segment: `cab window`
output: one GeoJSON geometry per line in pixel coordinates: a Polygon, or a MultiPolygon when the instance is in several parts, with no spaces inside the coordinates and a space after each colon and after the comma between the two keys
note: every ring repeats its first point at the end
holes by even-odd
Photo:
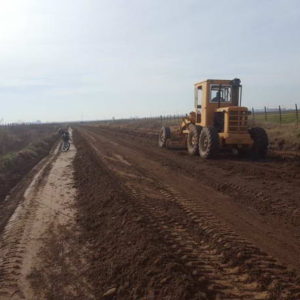
{"type": "Polygon", "coordinates": [[[196,89],[195,87],[195,108],[199,110],[201,110],[202,99],[203,95],[202,89],[201,87],[197,87],[196,89]]]}
{"type": "Polygon", "coordinates": [[[231,96],[232,98],[231,91],[231,86],[227,85],[211,85],[210,96],[210,102],[213,103],[222,103],[231,102],[231,96]]]}

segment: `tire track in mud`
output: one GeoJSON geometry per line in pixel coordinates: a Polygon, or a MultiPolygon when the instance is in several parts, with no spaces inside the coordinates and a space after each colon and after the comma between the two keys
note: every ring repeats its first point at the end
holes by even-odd
{"type": "MultiPolygon", "coordinates": [[[[205,177],[201,180],[206,184],[229,196],[239,199],[238,201],[257,210],[260,214],[276,217],[276,222],[289,223],[297,227],[300,225],[300,203],[297,194],[300,185],[299,168],[295,167],[291,168],[291,164],[285,165],[281,163],[278,167],[271,166],[268,162],[257,163],[253,164],[246,160],[235,160],[232,158],[228,158],[208,162],[202,160],[191,168],[191,164],[195,163],[190,156],[188,161],[186,151],[178,151],[185,154],[179,159],[184,161],[185,167],[179,162],[174,163],[174,157],[168,157],[172,155],[171,150],[165,151],[161,149],[159,154],[157,149],[152,149],[154,137],[155,136],[131,130],[118,130],[114,128],[94,128],[92,127],[88,129],[97,134],[102,133],[105,137],[113,133],[115,138],[121,139],[123,145],[132,146],[132,140],[134,139],[134,147],[149,157],[162,162],[175,170],[179,168],[189,176],[197,176],[197,174],[205,172],[205,177]],[[216,180],[215,174],[222,173],[222,180],[216,180]],[[241,174],[237,181],[232,178],[237,178],[237,174],[241,174]],[[151,145],[151,147],[145,147],[145,143],[151,145]],[[254,180],[257,178],[261,180],[254,180]]],[[[277,159],[272,163],[280,163],[277,159]]]]}
{"type": "MultiPolygon", "coordinates": [[[[153,136],[150,134],[150,142],[147,135],[133,131],[119,131],[114,128],[103,128],[87,127],[88,132],[96,136],[100,134],[111,143],[117,142],[122,146],[135,152],[137,156],[142,155],[146,161],[150,161],[158,163],[163,167],[173,171],[179,176],[183,175],[194,179],[199,178],[200,184],[210,187],[224,195],[229,196],[232,202],[240,204],[248,211],[256,211],[264,218],[263,223],[268,223],[273,225],[265,233],[271,236],[274,229],[273,239],[276,240],[278,233],[282,238],[280,239],[294,251],[294,259],[289,262],[290,266],[294,266],[294,261],[296,259],[298,270],[300,266],[300,257],[296,253],[300,246],[300,202],[297,196],[297,190],[300,194],[300,168],[295,161],[293,168],[289,168],[290,164],[281,169],[279,166],[268,163],[253,163],[249,161],[237,161],[233,159],[222,159],[214,161],[203,161],[196,157],[191,157],[184,151],[180,151],[176,154],[169,150],[159,149],[153,146],[153,136]],[[287,233],[289,239],[285,238],[287,233]]],[[[282,251],[277,249],[277,253],[282,251]]]]}
{"type": "Polygon", "coordinates": [[[165,238],[183,261],[185,265],[190,267],[191,271],[194,276],[205,276],[198,278],[202,281],[207,281],[209,290],[222,298],[249,299],[268,299],[273,297],[275,299],[298,299],[300,296],[300,290],[299,283],[293,280],[293,274],[291,274],[283,267],[277,264],[275,260],[235,234],[223,224],[217,220],[201,206],[178,195],[169,187],[164,186],[160,187],[161,199],[150,199],[143,191],[137,192],[135,185],[129,187],[138,204],[141,204],[148,211],[150,211],[156,228],[165,238]],[[179,221],[180,217],[176,215],[170,218],[167,208],[160,207],[158,201],[165,201],[175,202],[186,214],[184,218],[190,218],[188,227],[185,221],[179,221]],[[190,226],[199,227],[200,231],[196,234],[191,231],[190,226]]]}
{"type": "Polygon", "coordinates": [[[134,198],[136,204],[140,209],[140,214],[150,219],[150,223],[154,230],[163,237],[170,247],[170,251],[174,251],[183,265],[189,267],[192,275],[198,280],[203,292],[203,298],[236,299],[300,299],[300,285],[299,280],[271,257],[236,234],[224,224],[218,220],[199,203],[183,196],[170,186],[157,181],[157,178],[153,178],[145,169],[126,163],[124,158],[119,159],[112,155],[109,157],[101,148],[95,145],[96,137],[86,133],[89,139],[94,142],[89,144],[101,158],[106,165],[116,176],[121,178],[124,186],[134,198]]]}

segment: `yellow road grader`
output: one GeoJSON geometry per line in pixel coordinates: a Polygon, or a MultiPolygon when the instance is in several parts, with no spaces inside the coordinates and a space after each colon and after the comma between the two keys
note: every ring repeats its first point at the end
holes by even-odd
{"type": "MultiPolygon", "coordinates": [[[[250,127],[248,123],[248,117],[250,113],[247,108],[241,106],[242,87],[240,79],[236,78],[232,80],[222,80],[210,79],[194,84],[194,110],[190,114],[183,118],[179,130],[180,135],[183,139],[188,151],[192,155],[199,155],[203,158],[209,159],[215,157],[220,150],[229,149],[240,154],[250,153],[257,158],[265,158],[268,146],[268,137],[264,129],[259,127],[250,127]]],[[[171,128],[163,126],[159,133],[159,147],[167,147],[172,143],[171,128]]]]}

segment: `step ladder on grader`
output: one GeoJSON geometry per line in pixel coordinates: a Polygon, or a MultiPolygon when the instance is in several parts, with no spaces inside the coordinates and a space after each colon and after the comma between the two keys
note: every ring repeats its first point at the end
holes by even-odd
{"type": "MultiPolygon", "coordinates": [[[[248,117],[250,113],[247,108],[241,106],[242,90],[241,82],[238,78],[231,80],[222,80],[210,79],[195,84],[194,87],[195,94],[194,109],[190,114],[183,118],[179,129],[179,133],[190,155],[199,155],[203,158],[209,159],[214,157],[222,150],[228,149],[240,154],[250,153],[257,158],[265,158],[268,146],[268,137],[264,129],[259,127],[250,127],[248,121],[248,117]]],[[[170,128],[165,126],[160,129],[158,143],[160,147],[171,147],[173,139],[170,128]]]]}

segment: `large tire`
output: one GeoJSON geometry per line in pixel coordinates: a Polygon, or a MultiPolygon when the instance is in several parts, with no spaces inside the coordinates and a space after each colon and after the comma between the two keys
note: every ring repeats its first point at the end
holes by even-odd
{"type": "Polygon", "coordinates": [[[162,147],[166,147],[167,143],[167,141],[171,136],[171,131],[169,127],[162,127],[160,130],[159,134],[158,143],[159,147],[164,148],[162,147]]]}
{"type": "Polygon", "coordinates": [[[260,159],[261,158],[265,158],[267,153],[269,141],[268,143],[268,137],[264,129],[259,127],[255,127],[250,129],[249,128],[249,133],[253,141],[251,152],[254,158],[260,159]]]}
{"type": "Polygon", "coordinates": [[[217,130],[213,127],[203,127],[200,134],[199,141],[199,153],[201,157],[207,159],[215,157],[219,151],[219,136],[217,130]]]}
{"type": "Polygon", "coordinates": [[[190,124],[188,128],[189,132],[188,131],[187,141],[187,145],[188,153],[191,155],[198,155],[199,151],[199,137],[200,131],[199,127],[195,126],[194,124],[190,124]]]}

